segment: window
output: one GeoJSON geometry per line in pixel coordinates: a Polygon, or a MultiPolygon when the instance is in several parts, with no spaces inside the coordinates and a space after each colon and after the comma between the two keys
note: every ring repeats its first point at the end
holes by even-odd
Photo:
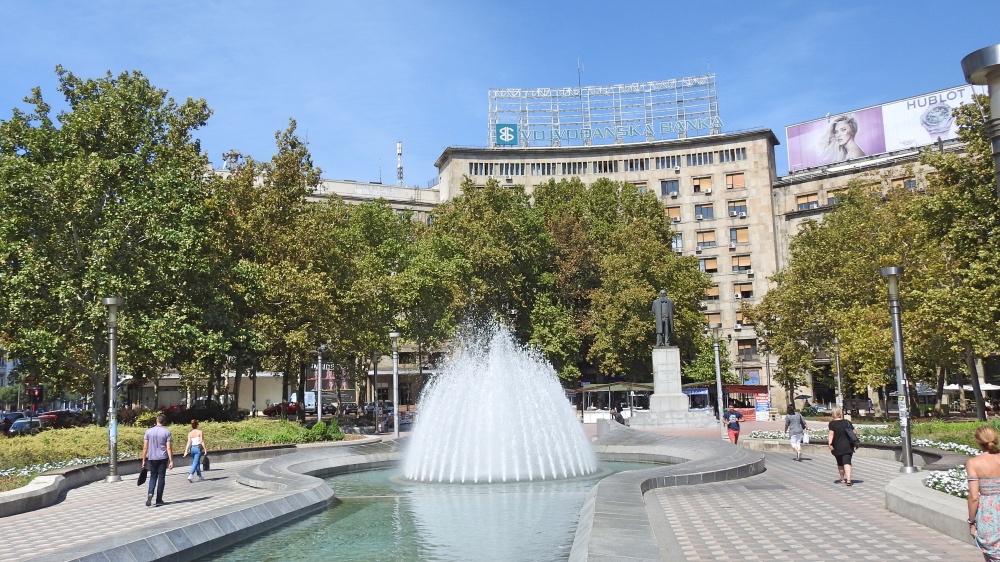
{"type": "Polygon", "coordinates": [[[719,157],[719,162],[722,163],[737,161],[746,159],[746,152],[745,148],[738,148],[736,149],[731,149],[719,151],[717,153],[719,157]]]}
{"type": "Polygon", "coordinates": [[[696,218],[700,216],[703,219],[710,219],[714,218],[714,209],[713,204],[703,204],[699,205],[695,205],[695,210],[696,218]]]}
{"type": "Polygon", "coordinates": [[[531,175],[555,175],[557,170],[556,164],[552,163],[532,163],[530,166],[531,175]]]}
{"type": "Polygon", "coordinates": [[[734,286],[734,294],[739,296],[741,298],[753,298],[753,283],[735,283],[734,286]]]}
{"type": "Polygon", "coordinates": [[[749,229],[746,227],[742,227],[738,228],[730,228],[730,243],[734,243],[741,244],[749,243],[749,229]]]}
{"type": "Polygon", "coordinates": [[[681,158],[678,156],[664,156],[662,157],[656,157],[654,162],[657,170],[664,169],[671,169],[675,168],[680,167],[681,162],[681,158]]]}
{"type": "Polygon", "coordinates": [[[722,320],[721,319],[721,313],[717,312],[711,312],[709,313],[705,313],[705,317],[706,321],[709,325],[714,324],[721,324],[722,320]]]}
{"type": "Polygon", "coordinates": [[[626,159],[624,162],[624,167],[626,172],[630,172],[645,171],[649,169],[649,158],[641,158],[639,159],[626,159]]]}
{"type": "Polygon", "coordinates": [[[797,210],[802,210],[815,209],[819,207],[818,194],[812,194],[797,196],[796,200],[797,204],[797,210]]]}
{"type": "Polygon", "coordinates": [[[739,200],[728,201],[728,212],[730,217],[740,217],[742,212],[744,216],[747,212],[747,200],[743,199],[739,200]]]}
{"type": "Polygon", "coordinates": [[[707,177],[695,178],[692,179],[694,193],[710,192],[712,185],[712,180],[711,175],[707,177]]]}
{"type": "Polygon", "coordinates": [[[736,311],[736,322],[740,324],[750,326],[754,324],[750,319],[745,317],[742,311],[736,311]]]}
{"type": "Polygon", "coordinates": [[[835,191],[828,192],[827,197],[827,201],[828,205],[834,205],[838,203],[842,198],[846,192],[846,190],[839,190],[835,191]]]}
{"type": "Polygon", "coordinates": [[[567,162],[562,164],[562,175],[581,175],[587,173],[587,162],[567,162]]]}
{"type": "Polygon", "coordinates": [[[679,233],[675,233],[673,237],[672,244],[672,248],[675,252],[679,252],[683,250],[683,236],[679,233]]]}
{"type": "Polygon", "coordinates": [[[593,169],[594,173],[604,174],[607,173],[617,173],[619,170],[618,160],[614,160],[612,161],[599,161],[593,162],[593,169]]]}
{"type": "Polygon", "coordinates": [[[740,256],[732,256],[732,272],[741,272],[746,271],[751,269],[750,255],[744,255],[740,256]]]}
{"type": "Polygon", "coordinates": [[[703,152],[705,153],[690,154],[686,155],[687,165],[690,166],[696,166],[712,164],[714,163],[714,152],[703,152]]]}
{"type": "Polygon", "coordinates": [[[699,268],[701,272],[708,273],[716,273],[718,270],[717,262],[717,258],[711,257],[713,258],[703,258],[699,260],[699,268]]]}
{"type": "Polygon", "coordinates": [[[647,184],[644,182],[638,182],[633,184],[636,188],[638,192],[642,193],[646,192],[647,188],[647,184]]]}
{"type": "Polygon", "coordinates": [[[893,188],[904,188],[913,191],[916,189],[917,183],[915,179],[911,177],[909,178],[904,178],[894,179],[890,182],[893,188]]]}
{"type": "Polygon", "coordinates": [[[675,222],[679,222],[681,218],[681,208],[678,206],[674,206],[672,207],[667,207],[666,212],[671,221],[675,222]]]}
{"type": "Polygon", "coordinates": [[[499,164],[476,162],[469,163],[469,175],[494,175],[494,169],[495,167],[499,168],[499,164]]]}
{"type": "Polygon", "coordinates": [[[757,342],[755,338],[749,339],[737,339],[737,354],[741,360],[752,360],[756,359],[757,353],[757,342]]]}
{"type": "Polygon", "coordinates": [[[719,300],[720,296],[720,291],[718,286],[713,286],[706,289],[705,296],[705,300],[719,300]]]}
{"type": "Polygon", "coordinates": [[[521,163],[498,163],[497,167],[499,175],[506,176],[524,175],[525,164],[521,163]]]}
{"type": "Polygon", "coordinates": [[[745,189],[745,184],[744,173],[740,173],[726,174],[726,183],[727,189],[745,189]]]}
{"type": "Polygon", "coordinates": [[[665,196],[670,195],[679,195],[679,182],[676,180],[661,180],[661,195],[665,196]]]}
{"type": "Polygon", "coordinates": [[[696,233],[697,239],[697,247],[699,248],[712,247],[716,246],[716,235],[714,230],[710,230],[706,231],[700,231],[696,233]]]}

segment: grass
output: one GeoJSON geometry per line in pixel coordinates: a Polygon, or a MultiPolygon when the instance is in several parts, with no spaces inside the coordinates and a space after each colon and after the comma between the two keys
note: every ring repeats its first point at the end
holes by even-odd
{"type": "MultiPolygon", "coordinates": [[[[75,459],[92,459],[106,456],[108,449],[107,427],[87,426],[83,427],[49,430],[36,435],[0,439],[0,492],[24,486],[35,475],[75,459]]],[[[317,424],[310,430],[294,422],[262,419],[253,419],[240,422],[204,422],[200,424],[209,453],[219,450],[271,445],[304,443],[328,440],[341,440],[345,437],[336,424],[317,424]]],[[[118,451],[121,458],[135,458],[141,453],[143,437],[146,428],[121,426],[118,431],[118,451]]],[[[173,452],[177,456],[183,455],[189,425],[170,425],[173,452]]]]}

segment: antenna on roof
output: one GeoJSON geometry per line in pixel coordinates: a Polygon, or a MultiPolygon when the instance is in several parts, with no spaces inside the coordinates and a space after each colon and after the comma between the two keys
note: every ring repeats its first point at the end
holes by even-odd
{"type": "Polygon", "coordinates": [[[578,81],[578,88],[582,88],[582,73],[584,72],[584,68],[579,58],[579,56],[577,61],[578,81]]]}
{"type": "Polygon", "coordinates": [[[396,144],[397,154],[397,186],[403,187],[403,178],[402,151],[402,142],[398,141],[396,144]]]}

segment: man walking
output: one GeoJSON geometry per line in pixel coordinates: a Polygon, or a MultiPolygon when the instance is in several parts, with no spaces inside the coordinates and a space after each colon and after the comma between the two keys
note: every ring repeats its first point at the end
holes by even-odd
{"type": "Polygon", "coordinates": [[[734,409],[732,405],[730,405],[728,410],[725,414],[725,419],[727,422],[727,427],[729,439],[733,444],[737,444],[740,431],[740,422],[744,416],[734,409]]]}
{"type": "Polygon", "coordinates": [[[172,451],[171,445],[172,441],[171,431],[164,427],[167,421],[166,415],[162,413],[156,417],[156,425],[145,432],[144,437],[142,455],[142,466],[146,468],[148,462],[148,484],[146,506],[151,506],[155,486],[156,494],[156,506],[164,505],[163,498],[166,471],[173,468],[172,451]]]}

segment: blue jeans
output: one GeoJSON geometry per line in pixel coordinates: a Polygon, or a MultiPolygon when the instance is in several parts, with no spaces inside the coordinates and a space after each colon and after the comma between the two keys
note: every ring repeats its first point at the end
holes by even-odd
{"type": "Polygon", "coordinates": [[[200,477],[202,477],[200,463],[202,455],[202,450],[200,446],[191,448],[192,459],[191,466],[189,470],[189,475],[196,474],[200,477]]]}
{"type": "Polygon", "coordinates": [[[156,490],[156,503],[163,503],[163,495],[165,480],[165,476],[169,460],[167,459],[161,459],[157,460],[147,459],[148,475],[148,484],[147,495],[152,495],[156,490]]]}

